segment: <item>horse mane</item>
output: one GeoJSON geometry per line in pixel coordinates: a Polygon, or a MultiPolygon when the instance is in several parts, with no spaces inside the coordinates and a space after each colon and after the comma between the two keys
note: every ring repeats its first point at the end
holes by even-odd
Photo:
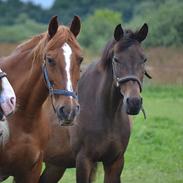
{"type": "Polygon", "coordinates": [[[71,43],[74,46],[78,48],[78,47],[80,48],[79,44],[77,43],[76,39],[72,33],[71,32],[69,28],[63,25],[60,25],[56,33],[50,40],[47,32],[34,36],[30,39],[17,46],[14,52],[12,53],[13,55],[18,52],[19,54],[24,52],[27,51],[33,52],[33,61],[45,59],[43,57],[45,51],[45,47],[46,45],[48,50],[52,50],[58,47],[59,49],[63,44],[65,42],[71,43]]]}
{"type": "Polygon", "coordinates": [[[127,49],[129,47],[133,44],[137,42],[136,37],[136,32],[132,32],[134,31],[127,29],[129,30],[124,30],[124,34],[122,38],[117,42],[114,38],[107,43],[103,51],[102,56],[100,61],[103,67],[104,68],[109,67],[111,65],[112,61],[113,53],[113,49],[115,44],[118,43],[118,49],[123,50],[127,49]]]}
{"type": "Polygon", "coordinates": [[[45,33],[42,33],[42,34],[34,36],[30,39],[22,43],[16,47],[15,51],[26,51],[35,47],[44,36],[45,33]]]}

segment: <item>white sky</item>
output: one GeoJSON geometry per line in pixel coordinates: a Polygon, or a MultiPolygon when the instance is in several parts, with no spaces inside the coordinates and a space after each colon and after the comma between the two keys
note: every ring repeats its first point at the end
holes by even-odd
{"type": "Polygon", "coordinates": [[[22,0],[20,1],[27,2],[33,2],[34,4],[38,4],[42,6],[43,8],[47,8],[51,7],[52,3],[53,5],[54,0],[22,0]]]}

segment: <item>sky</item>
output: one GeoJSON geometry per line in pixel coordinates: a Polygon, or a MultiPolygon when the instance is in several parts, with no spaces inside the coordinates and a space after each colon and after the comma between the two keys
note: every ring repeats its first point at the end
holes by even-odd
{"type": "Polygon", "coordinates": [[[22,0],[20,1],[27,2],[33,2],[34,4],[38,4],[42,6],[43,8],[47,8],[51,7],[52,3],[53,5],[54,0],[22,0]]]}

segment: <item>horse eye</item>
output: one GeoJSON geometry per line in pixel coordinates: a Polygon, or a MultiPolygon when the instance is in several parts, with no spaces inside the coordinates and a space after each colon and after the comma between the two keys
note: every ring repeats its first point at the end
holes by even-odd
{"type": "Polygon", "coordinates": [[[119,62],[118,58],[114,57],[113,60],[114,58],[114,62],[120,63],[119,62]]]}
{"type": "Polygon", "coordinates": [[[55,65],[55,61],[51,58],[47,58],[47,60],[48,64],[53,65],[55,65]]]}
{"type": "Polygon", "coordinates": [[[147,60],[147,58],[145,58],[143,62],[145,63],[147,60]]]}

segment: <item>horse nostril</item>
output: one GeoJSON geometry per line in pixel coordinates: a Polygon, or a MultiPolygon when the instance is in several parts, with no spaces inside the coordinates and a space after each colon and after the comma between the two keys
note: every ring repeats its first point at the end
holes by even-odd
{"type": "Polygon", "coordinates": [[[10,102],[13,106],[14,104],[14,98],[12,96],[10,99],[10,102]]]}
{"type": "Polygon", "coordinates": [[[139,106],[141,106],[142,102],[142,98],[140,97],[141,98],[135,97],[134,100],[134,105],[139,106]]]}
{"type": "Polygon", "coordinates": [[[64,117],[65,116],[64,111],[64,106],[60,107],[58,111],[61,116],[64,117]]]}
{"type": "Polygon", "coordinates": [[[140,97],[141,98],[135,97],[129,97],[126,99],[126,103],[131,106],[140,106],[142,103],[142,98],[140,97]]]}
{"type": "Polygon", "coordinates": [[[129,104],[129,96],[126,100],[126,103],[129,104]]]}
{"type": "Polygon", "coordinates": [[[73,121],[76,115],[77,116],[79,114],[80,110],[80,105],[76,105],[78,104],[74,105],[70,105],[72,106],[68,105],[65,105],[58,108],[57,109],[57,114],[60,119],[68,122],[69,121],[73,121]]]}

